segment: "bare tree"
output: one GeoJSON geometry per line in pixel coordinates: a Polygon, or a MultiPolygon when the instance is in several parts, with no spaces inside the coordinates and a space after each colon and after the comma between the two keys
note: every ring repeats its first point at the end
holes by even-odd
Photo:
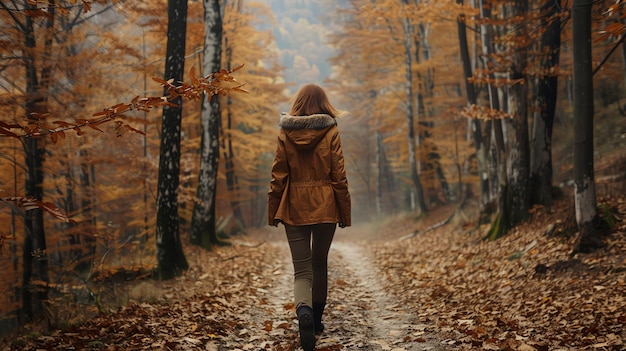
{"type": "MultiPolygon", "coordinates": [[[[154,273],[154,277],[161,280],[172,278],[188,268],[188,264],[183,251],[179,233],[178,194],[180,163],[180,152],[182,109],[183,97],[179,96],[172,100],[175,106],[166,106],[163,110],[157,192],[157,214],[156,233],[157,259],[158,265],[154,273]]],[[[165,76],[165,80],[173,79],[176,83],[182,81],[184,71],[186,36],[187,0],[168,0],[168,21],[165,76]]],[[[167,89],[164,94],[168,95],[167,89]]]]}
{"type": "Polygon", "coordinates": [[[574,0],[572,7],[572,35],[573,39],[574,81],[574,166],[575,188],[575,207],[576,219],[579,231],[579,236],[575,251],[588,252],[602,246],[595,227],[598,221],[594,174],[593,145],[593,117],[594,113],[593,98],[593,79],[591,41],[591,14],[592,2],[585,0],[574,0]]]}
{"type": "MultiPolygon", "coordinates": [[[[191,243],[210,249],[213,243],[218,243],[216,228],[216,208],[217,174],[219,162],[219,135],[220,105],[217,95],[203,100],[201,116],[202,131],[199,179],[196,194],[197,200],[195,204],[192,216],[191,243]]],[[[205,28],[203,70],[206,74],[219,71],[221,66],[222,36],[222,23],[219,0],[204,0],[204,12],[205,28]]]]}
{"type": "MultiPolygon", "coordinates": [[[[535,97],[535,109],[531,139],[531,203],[542,204],[548,206],[552,206],[552,132],[557,100],[558,75],[546,73],[545,75],[538,77],[538,85],[535,97]]],[[[542,6],[542,25],[545,29],[540,41],[540,53],[542,57],[542,65],[545,72],[549,72],[558,65],[560,54],[561,21],[559,15],[561,0],[545,0],[542,6]]]]}
{"type": "MultiPolygon", "coordinates": [[[[425,213],[429,212],[424,199],[424,193],[418,172],[415,147],[416,143],[415,122],[415,110],[413,104],[413,84],[412,61],[412,48],[413,32],[409,18],[404,18],[403,26],[405,38],[404,47],[405,51],[406,89],[406,112],[408,128],[407,127],[408,135],[409,165],[411,174],[411,178],[416,191],[415,196],[416,203],[419,211],[425,213]]],[[[404,0],[404,4],[408,6],[408,0],[404,0]]]]}
{"type": "MultiPolygon", "coordinates": [[[[481,124],[479,119],[472,118],[471,125],[478,164],[480,195],[480,212],[483,212],[489,200],[488,191],[487,160],[487,148],[484,144],[481,124]]],[[[474,84],[469,81],[473,76],[472,68],[467,40],[466,18],[464,14],[460,14],[457,20],[457,24],[461,58],[464,70],[467,97],[469,106],[478,104],[478,98],[474,84]]],[[[457,4],[463,5],[463,0],[457,0],[457,4]]]]}

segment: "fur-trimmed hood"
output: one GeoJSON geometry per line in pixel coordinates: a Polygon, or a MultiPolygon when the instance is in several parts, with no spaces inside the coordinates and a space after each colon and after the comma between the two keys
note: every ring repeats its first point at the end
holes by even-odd
{"type": "Polygon", "coordinates": [[[292,116],[283,112],[279,121],[279,126],[286,130],[313,129],[319,130],[327,128],[337,124],[336,119],[326,114],[315,114],[307,116],[292,116]]]}
{"type": "Polygon", "coordinates": [[[281,134],[284,134],[286,138],[293,142],[298,149],[309,149],[315,147],[331,128],[335,127],[337,124],[336,120],[332,116],[325,114],[317,114],[306,116],[292,116],[283,112],[279,121],[279,125],[281,128],[281,134]]]}

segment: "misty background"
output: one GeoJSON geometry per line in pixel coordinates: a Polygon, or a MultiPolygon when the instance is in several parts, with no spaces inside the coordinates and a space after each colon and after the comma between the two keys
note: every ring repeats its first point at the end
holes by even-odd
{"type": "Polygon", "coordinates": [[[285,81],[294,84],[289,87],[287,95],[292,96],[300,86],[309,83],[315,83],[323,86],[326,79],[332,77],[332,68],[327,59],[335,54],[335,49],[327,43],[327,36],[338,29],[337,21],[337,9],[347,7],[348,2],[344,0],[335,1],[329,0],[259,0],[256,1],[269,7],[275,16],[276,23],[266,23],[261,29],[270,29],[275,37],[281,63],[285,69],[284,74],[285,81]]]}

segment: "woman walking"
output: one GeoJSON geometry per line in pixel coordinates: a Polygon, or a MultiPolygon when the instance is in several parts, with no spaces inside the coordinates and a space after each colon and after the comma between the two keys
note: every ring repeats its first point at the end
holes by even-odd
{"type": "Polygon", "coordinates": [[[313,351],[315,347],[315,334],[321,334],[324,327],[321,321],[327,298],[327,258],[337,224],[342,228],[351,225],[351,203],[345,171],[343,154],[336,119],[340,112],[331,105],[325,92],[319,85],[309,84],[302,87],[296,95],[289,114],[283,114],[279,121],[280,130],[278,138],[278,144],[271,172],[272,177],[268,199],[268,224],[275,226],[283,222],[290,248],[294,269],[294,297],[299,326],[300,339],[303,351],[313,351]]]}

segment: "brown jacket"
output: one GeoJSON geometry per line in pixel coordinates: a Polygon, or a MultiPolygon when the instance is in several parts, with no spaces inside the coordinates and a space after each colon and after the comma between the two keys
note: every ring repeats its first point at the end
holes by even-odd
{"type": "Polygon", "coordinates": [[[283,113],[279,122],[280,129],[276,153],[271,172],[272,178],[268,195],[268,225],[277,225],[278,221],[291,225],[306,225],[324,223],[338,223],[342,226],[351,226],[351,205],[344,165],[344,161],[336,119],[323,113],[307,116],[291,116],[283,113]]]}

